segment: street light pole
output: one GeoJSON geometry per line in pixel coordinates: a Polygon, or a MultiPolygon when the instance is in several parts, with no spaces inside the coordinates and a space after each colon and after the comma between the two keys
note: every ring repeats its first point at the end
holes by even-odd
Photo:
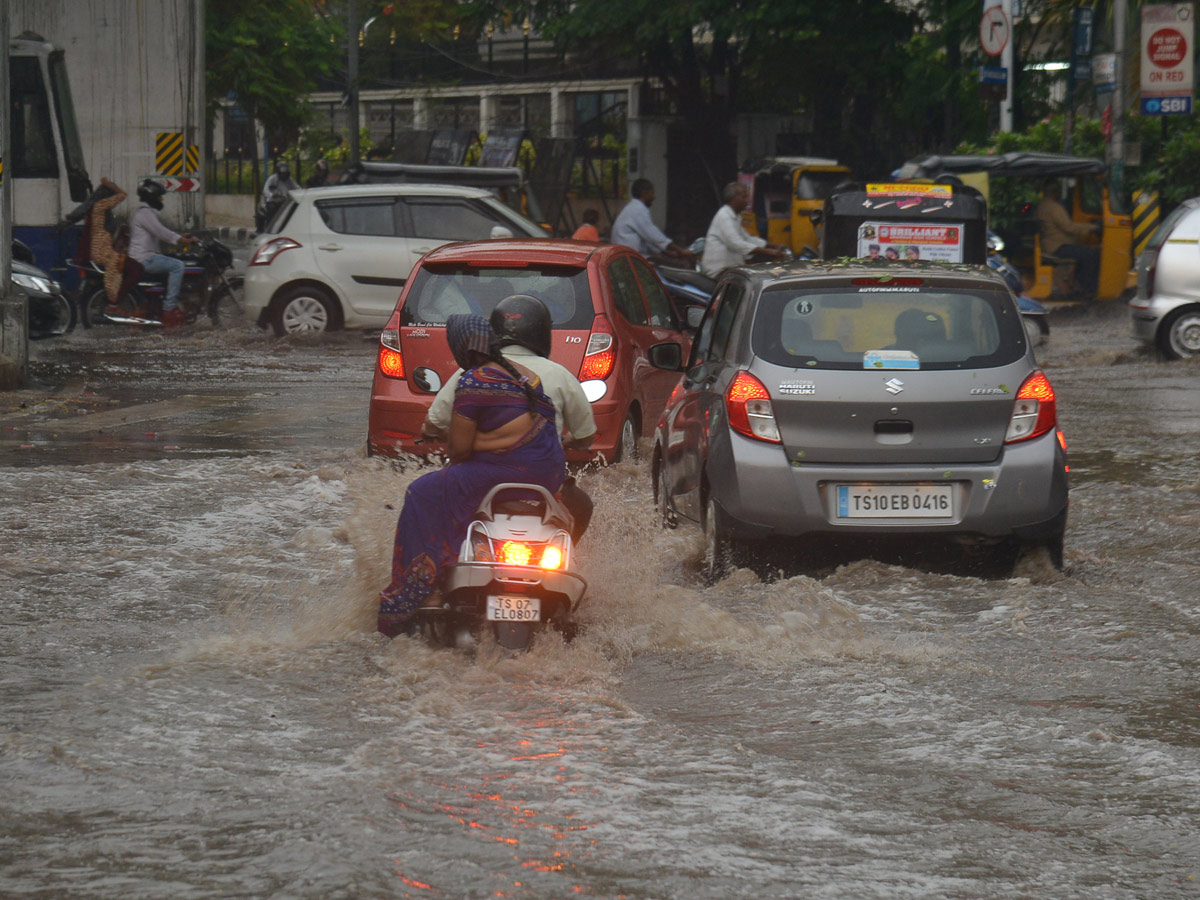
{"type": "Polygon", "coordinates": [[[360,161],[359,108],[358,74],[359,62],[359,46],[358,42],[360,31],[356,0],[348,0],[348,66],[349,120],[349,164],[353,166],[358,165],[360,161]]]}
{"type": "Polygon", "coordinates": [[[11,276],[12,224],[12,180],[10,122],[11,101],[9,49],[10,20],[8,0],[0,0],[0,91],[3,95],[3,101],[0,105],[0,163],[5,167],[0,172],[0,281],[0,390],[9,390],[17,387],[23,382],[27,360],[27,314],[25,298],[13,290],[11,276]]]}
{"type": "Polygon", "coordinates": [[[1124,198],[1125,143],[1124,138],[1125,126],[1126,78],[1126,52],[1127,0],[1114,0],[1113,13],[1113,25],[1116,87],[1113,94],[1112,127],[1110,146],[1110,191],[1114,198],[1124,198]]]}

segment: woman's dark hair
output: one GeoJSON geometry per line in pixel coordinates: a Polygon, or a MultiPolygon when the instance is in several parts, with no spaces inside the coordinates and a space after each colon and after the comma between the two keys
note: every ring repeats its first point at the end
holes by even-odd
{"type": "Polygon", "coordinates": [[[494,348],[493,353],[489,361],[494,363],[504,370],[516,381],[522,386],[527,397],[529,412],[534,415],[538,415],[538,396],[537,392],[529,381],[519,373],[514,364],[502,356],[498,348],[494,348]]]}

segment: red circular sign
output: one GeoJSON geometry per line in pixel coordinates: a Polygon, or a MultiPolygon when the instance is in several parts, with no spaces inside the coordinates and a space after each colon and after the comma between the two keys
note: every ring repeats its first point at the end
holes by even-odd
{"type": "Polygon", "coordinates": [[[1171,68],[1181,63],[1185,58],[1188,50],[1187,41],[1183,34],[1172,28],[1163,28],[1152,34],[1147,43],[1147,54],[1151,63],[1160,68],[1171,68]]]}

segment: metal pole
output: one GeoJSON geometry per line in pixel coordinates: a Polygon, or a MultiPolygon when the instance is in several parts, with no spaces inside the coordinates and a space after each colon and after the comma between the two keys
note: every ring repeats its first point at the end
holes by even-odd
{"type": "Polygon", "coordinates": [[[358,42],[360,27],[358,17],[356,0],[348,0],[348,65],[347,69],[349,100],[349,165],[357,165],[360,161],[359,109],[358,88],[359,47],[358,42]]]}
{"type": "Polygon", "coordinates": [[[1112,129],[1110,145],[1110,192],[1113,198],[1119,202],[1124,198],[1124,178],[1125,156],[1124,136],[1125,128],[1126,80],[1126,52],[1127,0],[1114,0],[1113,13],[1113,26],[1115,61],[1115,78],[1116,84],[1112,101],[1112,129]]]}
{"type": "Polygon", "coordinates": [[[0,184],[0,390],[14,389],[24,382],[27,359],[27,309],[25,297],[13,290],[11,277],[12,223],[12,185],[11,158],[10,115],[11,101],[9,47],[10,33],[9,0],[0,0],[0,75],[0,91],[3,95],[0,105],[0,162],[6,164],[0,184]]]}
{"type": "Polygon", "coordinates": [[[1010,33],[1009,38],[1001,53],[1001,64],[1007,71],[1006,93],[1000,108],[1000,131],[1005,132],[1013,132],[1013,107],[1014,85],[1016,74],[1013,67],[1014,56],[1015,26],[1013,22],[1013,0],[1002,0],[1001,7],[1010,25],[1010,33]]]}

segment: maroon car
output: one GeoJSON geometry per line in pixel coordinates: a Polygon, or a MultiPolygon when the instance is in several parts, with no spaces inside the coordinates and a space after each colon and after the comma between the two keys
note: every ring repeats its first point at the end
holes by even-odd
{"type": "Polygon", "coordinates": [[[436,392],[457,369],[443,334],[448,315],[470,312],[487,317],[499,301],[512,294],[530,294],[542,300],[550,310],[553,328],[550,358],[577,375],[592,405],[598,431],[589,453],[568,452],[568,460],[585,461],[602,454],[610,462],[635,454],[639,438],[653,429],[680,375],[652,366],[647,359],[648,348],[660,344],[681,344],[685,357],[691,341],[686,325],[648,262],[626,246],[562,240],[516,239],[451,244],[433,250],[418,262],[380,339],[369,412],[369,452],[380,455],[429,452],[431,445],[419,442],[421,425],[436,392]]]}

